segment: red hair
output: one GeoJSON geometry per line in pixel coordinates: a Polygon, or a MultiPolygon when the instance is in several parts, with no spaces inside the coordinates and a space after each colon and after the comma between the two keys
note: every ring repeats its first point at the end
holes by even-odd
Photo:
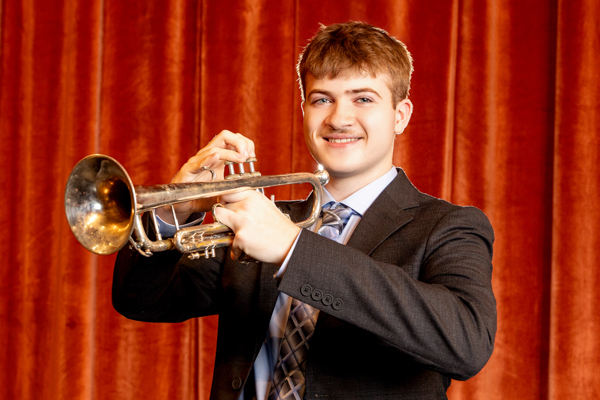
{"type": "Polygon", "coordinates": [[[297,70],[303,102],[305,98],[306,77],[309,73],[318,79],[328,78],[333,79],[340,74],[347,72],[358,72],[362,74],[369,74],[374,77],[381,74],[387,74],[390,78],[388,85],[392,95],[393,107],[408,97],[411,77],[413,71],[412,58],[405,45],[382,29],[373,26],[366,23],[353,21],[326,26],[322,25],[318,32],[309,42],[300,55],[297,70]]]}

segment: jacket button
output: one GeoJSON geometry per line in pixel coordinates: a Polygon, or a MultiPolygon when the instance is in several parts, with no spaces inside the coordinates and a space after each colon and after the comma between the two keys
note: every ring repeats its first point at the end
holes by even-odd
{"type": "Polygon", "coordinates": [[[338,310],[342,308],[343,306],[343,302],[342,300],[338,298],[333,301],[332,306],[333,309],[338,310]]]}
{"type": "Polygon", "coordinates": [[[321,300],[323,296],[323,292],[320,290],[318,289],[313,291],[311,296],[313,300],[317,301],[321,300]]]}
{"type": "Polygon", "coordinates": [[[239,377],[235,377],[232,382],[232,387],[234,390],[238,390],[241,388],[242,384],[242,379],[239,377]]]}
{"type": "Polygon", "coordinates": [[[327,306],[331,305],[333,303],[334,299],[334,297],[330,294],[326,294],[322,299],[322,303],[327,306]]]}
{"type": "Polygon", "coordinates": [[[301,287],[301,291],[302,295],[307,296],[309,296],[312,292],[312,288],[310,285],[306,284],[301,287]]]}

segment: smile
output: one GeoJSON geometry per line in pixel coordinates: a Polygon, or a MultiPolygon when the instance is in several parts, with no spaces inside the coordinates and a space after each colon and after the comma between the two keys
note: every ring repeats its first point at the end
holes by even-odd
{"type": "Polygon", "coordinates": [[[331,138],[326,140],[332,143],[344,143],[353,142],[359,140],[358,138],[353,138],[339,139],[335,139],[331,138]]]}

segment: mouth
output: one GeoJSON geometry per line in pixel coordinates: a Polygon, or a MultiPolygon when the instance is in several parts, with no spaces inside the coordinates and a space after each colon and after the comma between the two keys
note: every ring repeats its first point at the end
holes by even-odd
{"type": "Polygon", "coordinates": [[[359,138],[323,138],[327,141],[331,143],[341,143],[339,144],[354,142],[360,140],[359,138]]]}

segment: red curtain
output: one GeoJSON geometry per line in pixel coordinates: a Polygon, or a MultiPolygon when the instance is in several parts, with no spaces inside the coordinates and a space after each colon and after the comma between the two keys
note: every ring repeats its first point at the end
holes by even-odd
{"type": "MultiPolygon", "coordinates": [[[[451,399],[600,399],[600,298],[596,292],[600,277],[595,261],[600,258],[600,206],[595,204],[600,194],[600,73],[600,3],[595,0],[568,1],[516,0],[383,0],[371,1],[175,0],[161,1],[105,0],[0,0],[0,187],[3,203],[0,215],[0,246],[4,261],[0,273],[0,398],[14,399],[207,399],[210,389],[217,317],[198,319],[179,324],[147,324],[128,320],[113,311],[110,293],[114,256],[95,256],[80,247],[69,230],[63,210],[64,185],[73,165],[91,152],[112,155],[125,166],[135,184],[168,183],[181,164],[223,128],[244,133],[257,143],[258,169],[264,174],[311,171],[316,167],[303,145],[300,99],[294,68],[299,51],[321,24],[360,19],[381,27],[405,42],[416,60],[411,98],[416,107],[411,123],[396,143],[394,164],[402,167],[420,190],[456,203],[477,205],[489,215],[496,232],[493,284],[497,298],[499,322],[495,353],[483,371],[468,382],[453,382],[449,395],[451,399]]],[[[280,199],[305,196],[305,187],[284,187],[271,190],[280,199]]]]}

